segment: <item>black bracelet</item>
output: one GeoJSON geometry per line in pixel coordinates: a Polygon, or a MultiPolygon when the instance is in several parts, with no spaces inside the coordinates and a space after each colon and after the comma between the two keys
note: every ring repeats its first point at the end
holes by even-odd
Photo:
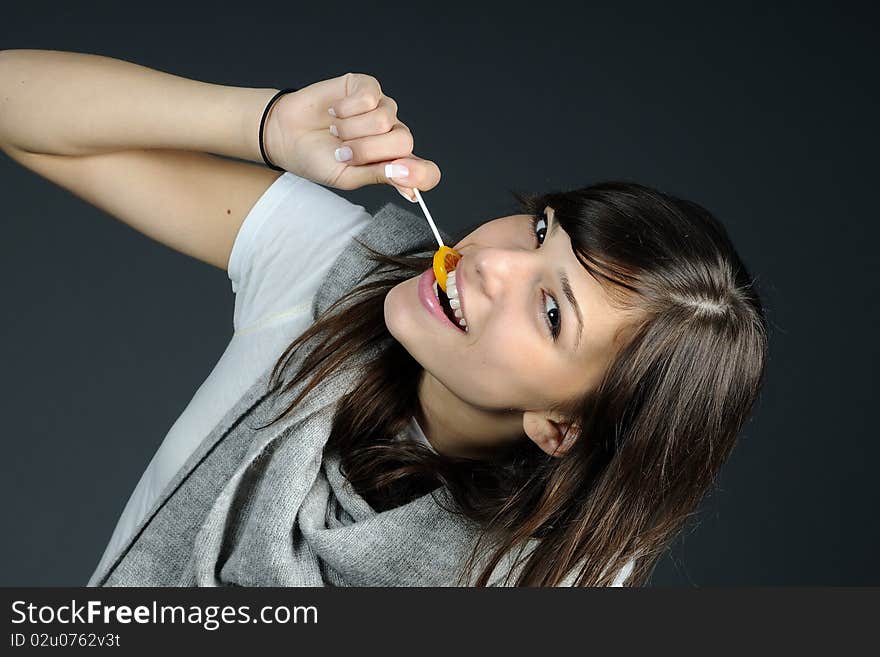
{"type": "Polygon", "coordinates": [[[300,90],[297,88],[286,88],[277,92],[270,100],[265,107],[261,120],[259,130],[259,143],[261,155],[266,165],[273,170],[284,172],[284,169],[273,164],[268,159],[263,142],[263,138],[265,123],[267,117],[270,109],[276,100],[281,96],[288,93],[294,92],[300,90]]]}

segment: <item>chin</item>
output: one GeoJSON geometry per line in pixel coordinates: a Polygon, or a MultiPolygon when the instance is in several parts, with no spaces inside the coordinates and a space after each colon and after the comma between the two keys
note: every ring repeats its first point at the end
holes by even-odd
{"type": "Polygon", "coordinates": [[[395,339],[399,339],[397,334],[395,318],[397,314],[394,308],[393,296],[396,288],[392,288],[386,295],[383,302],[383,314],[386,327],[395,339]]]}

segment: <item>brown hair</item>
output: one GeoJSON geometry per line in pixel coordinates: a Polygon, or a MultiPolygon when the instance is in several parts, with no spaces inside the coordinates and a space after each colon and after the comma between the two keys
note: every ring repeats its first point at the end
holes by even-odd
{"type": "Polygon", "coordinates": [[[620,307],[640,310],[638,319],[598,387],[583,398],[559,403],[567,421],[580,427],[581,436],[565,454],[551,458],[525,436],[490,462],[443,456],[414,441],[393,440],[418,411],[417,384],[423,368],[389,333],[384,321],[383,301],[390,288],[431,266],[430,257],[418,257],[414,251],[391,256],[366,247],[379,277],[342,296],[286,349],[273,368],[270,387],[279,387],[284,366],[297,349],[313,340],[316,346],[284,389],[311,375],[308,385],[273,423],[282,417],[328,375],[370,346],[381,346],[359,385],[339,402],[326,449],[339,450],[342,473],[377,511],[401,505],[445,485],[451,495],[455,510],[485,528],[465,567],[468,572],[479,562],[484,569],[470,581],[482,587],[504,556],[535,545],[516,565],[516,586],[600,586],[612,583],[620,570],[634,557],[636,565],[624,585],[645,584],[662,554],[704,496],[733,447],[762,385],[767,351],[767,324],[755,285],[721,223],[700,205],[630,182],[604,182],[576,190],[533,195],[511,191],[523,213],[540,216],[549,204],[584,268],[610,292],[620,307]]]}

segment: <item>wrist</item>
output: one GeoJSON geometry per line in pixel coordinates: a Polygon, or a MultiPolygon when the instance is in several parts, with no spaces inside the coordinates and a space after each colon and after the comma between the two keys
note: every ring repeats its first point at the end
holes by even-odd
{"type": "Polygon", "coordinates": [[[204,105],[193,113],[199,118],[199,124],[191,127],[190,135],[202,135],[190,146],[195,150],[203,151],[263,164],[258,137],[260,121],[266,105],[278,90],[271,88],[259,88],[228,86],[212,84],[210,93],[203,97],[204,105]]]}
{"type": "Polygon", "coordinates": [[[223,153],[237,158],[263,164],[258,136],[261,118],[267,104],[278,90],[271,88],[234,88],[229,97],[230,107],[228,111],[238,117],[238,139],[226,145],[228,152],[223,153]]]}
{"type": "Polygon", "coordinates": [[[258,145],[261,149],[262,161],[271,169],[284,172],[284,168],[276,164],[276,157],[270,154],[284,141],[279,126],[280,119],[273,120],[275,113],[281,110],[275,109],[281,104],[283,96],[299,91],[299,88],[288,87],[278,91],[267,101],[260,123],[258,134],[258,145]]]}

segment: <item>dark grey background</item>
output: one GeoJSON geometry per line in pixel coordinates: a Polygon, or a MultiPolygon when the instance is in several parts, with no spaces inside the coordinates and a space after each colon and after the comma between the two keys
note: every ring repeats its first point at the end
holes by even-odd
{"type": "MultiPolygon", "coordinates": [[[[260,3],[229,11],[214,3],[198,9],[142,5],[4,9],[0,47],[80,51],[112,56],[202,81],[253,87],[302,86],[350,71],[374,74],[415,136],[415,153],[439,163],[444,179],[424,197],[437,221],[450,231],[516,211],[506,190],[563,189],[611,178],[639,181],[702,203],[722,218],[763,293],[772,327],[768,383],[715,490],[655,572],[652,585],[878,585],[877,462],[880,452],[873,422],[878,294],[876,14],[857,5],[789,6],[693,4],[505,4],[503,11],[391,3],[383,10],[360,3],[260,3]]],[[[3,209],[4,300],[0,347],[3,362],[0,585],[84,585],[97,563],[125,502],[164,436],[216,362],[232,334],[233,295],[225,273],[163,247],[5,157],[0,160],[3,209]]],[[[373,212],[388,200],[407,205],[389,185],[338,193],[373,212]]]]}

